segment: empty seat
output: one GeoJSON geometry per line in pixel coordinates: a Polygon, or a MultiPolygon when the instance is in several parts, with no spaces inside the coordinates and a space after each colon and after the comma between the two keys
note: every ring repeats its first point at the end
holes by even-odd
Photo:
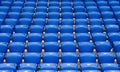
{"type": "Polygon", "coordinates": [[[78,66],[77,63],[61,63],[60,66],[60,70],[78,70],[78,66]]]}
{"type": "Polygon", "coordinates": [[[103,33],[92,33],[92,39],[94,42],[101,41],[106,41],[106,35],[103,33]]]}
{"type": "MultiPolygon", "coordinates": [[[[74,12],[84,12],[85,11],[84,6],[76,6],[74,8],[74,12]]],[[[77,3],[75,4],[76,5],[77,5],[77,3]]],[[[78,3],[78,4],[79,4],[80,3],[78,3]]]]}
{"type": "Polygon", "coordinates": [[[24,11],[21,15],[22,18],[27,18],[31,19],[33,17],[33,13],[25,12],[24,11]]]}
{"type": "Polygon", "coordinates": [[[84,70],[81,72],[102,72],[99,70],[84,70]]]}
{"type": "Polygon", "coordinates": [[[46,25],[46,27],[45,32],[48,33],[58,33],[58,27],[54,25],[46,25]]]}
{"type": "Polygon", "coordinates": [[[33,70],[17,70],[17,72],[36,72],[33,70]]]}
{"type": "Polygon", "coordinates": [[[110,42],[119,41],[120,41],[120,33],[108,33],[108,39],[110,42]]]}
{"type": "Polygon", "coordinates": [[[47,24],[49,25],[53,25],[58,26],[59,24],[59,19],[48,19],[47,24]]]}
{"type": "MultiPolygon", "coordinates": [[[[100,19],[90,19],[90,25],[102,25],[102,20],[100,19]]],[[[93,16],[94,16],[94,15],[93,14],[93,16]]]]}
{"type": "Polygon", "coordinates": [[[57,72],[57,70],[40,70],[37,72],[57,72]]]}
{"type": "Polygon", "coordinates": [[[88,25],[88,23],[87,19],[76,19],[76,25],[88,25]]]}
{"type": "Polygon", "coordinates": [[[108,12],[110,11],[106,12],[102,12],[102,18],[105,19],[109,19],[114,17],[113,12],[108,12]]]}
{"type": "Polygon", "coordinates": [[[98,62],[101,63],[114,63],[114,57],[113,53],[109,52],[99,52],[98,55],[98,62]]]}
{"type": "Polygon", "coordinates": [[[61,45],[62,52],[75,52],[76,50],[76,43],[74,42],[62,42],[61,45]]]}
{"type": "Polygon", "coordinates": [[[102,33],[103,31],[102,25],[91,25],[90,28],[90,32],[93,33],[102,33]]]}
{"type": "Polygon", "coordinates": [[[0,12],[0,19],[5,19],[6,17],[6,13],[2,12],[0,12]]]}
{"type": "Polygon", "coordinates": [[[55,63],[44,63],[40,64],[40,70],[57,70],[57,64],[55,63]]]}
{"type": "Polygon", "coordinates": [[[13,70],[0,70],[0,72],[13,72],[13,70]]]}
{"type": "Polygon", "coordinates": [[[14,33],[12,36],[12,41],[15,42],[26,42],[26,34],[20,33],[14,33]]]}
{"type": "Polygon", "coordinates": [[[37,64],[31,63],[21,63],[20,66],[20,68],[18,69],[23,70],[36,70],[37,68],[37,64]]]}
{"type": "Polygon", "coordinates": [[[43,31],[43,27],[42,27],[39,25],[31,25],[30,28],[30,32],[33,33],[42,33],[43,31]]]}
{"type": "Polygon", "coordinates": [[[28,36],[28,41],[31,42],[41,42],[42,40],[42,34],[38,33],[30,33],[28,36]]]}
{"type": "Polygon", "coordinates": [[[94,46],[95,45],[91,42],[79,42],[78,45],[79,52],[93,52],[94,46]]]}
{"type": "Polygon", "coordinates": [[[61,70],[61,72],[78,72],[78,70],[61,70]]]}
{"type": "Polygon", "coordinates": [[[59,44],[56,42],[45,42],[44,44],[44,48],[45,52],[58,52],[59,50],[59,44]]]}
{"type": "Polygon", "coordinates": [[[34,7],[24,7],[23,12],[29,12],[33,13],[34,11],[34,7]]]}
{"type": "Polygon", "coordinates": [[[109,6],[100,6],[99,8],[101,12],[110,11],[111,10],[109,6]]]}
{"type": "Polygon", "coordinates": [[[46,33],[44,36],[44,41],[47,42],[58,42],[58,34],[56,33],[46,33]]]}
{"type": "Polygon", "coordinates": [[[24,56],[24,62],[27,63],[34,63],[39,64],[40,62],[40,53],[38,53],[30,52],[32,53],[28,52],[30,53],[25,53],[24,56]]]}
{"type": "Polygon", "coordinates": [[[103,72],[119,72],[120,70],[106,70],[103,72]]]}
{"type": "Polygon", "coordinates": [[[14,63],[1,63],[0,66],[0,70],[10,70],[7,72],[11,71],[14,72],[12,71],[16,71],[16,66],[18,66],[14,63]]]}
{"type": "Polygon", "coordinates": [[[6,53],[6,63],[13,63],[20,64],[22,61],[22,54],[20,53],[13,52],[15,53],[6,53]]]}
{"type": "Polygon", "coordinates": [[[27,46],[27,51],[30,52],[36,52],[41,53],[42,49],[42,44],[39,42],[29,42],[27,46]]]}
{"type": "Polygon", "coordinates": [[[68,19],[64,18],[66,19],[62,19],[62,23],[60,24],[65,25],[73,25],[74,23],[73,19],[68,19]]]}
{"type": "Polygon", "coordinates": [[[74,52],[65,52],[63,53],[62,54],[62,63],[77,63],[78,61],[78,55],[74,52]]]}
{"type": "Polygon", "coordinates": [[[75,14],[75,18],[78,19],[86,19],[86,13],[84,12],[78,12],[76,13],[75,14]]]}
{"type": "Polygon", "coordinates": [[[42,12],[36,12],[35,17],[36,18],[40,18],[45,19],[46,17],[46,13],[42,12]]]}
{"type": "MultiPolygon", "coordinates": [[[[38,7],[36,8],[36,12],[46,12],[47,11],[47,8],[45,6],[38,7]]],[[[42,3],[41,5],[43,5],[44,3],[41,2],[42,3]]],[[[39,4],[39,3],[38,4],[39,4]]],[[[45,3],[46,4],[46,3],[45,3]]]]}
{"type": "Polygon", "coordinates": [[[4,12],[7,13],[9,9],[9,7],[5,6],[1,6],[0,8],[0,12],[4,12]]]}
{"type": "Polygon", "coordinates": [[[0,53],[6,53],[8,48],[7,46],[9,46],[5,43],[0,43],[0,53]]]}
{"type": "Polygon", "coordinates": [[[0,33],[0,42],[3,42],[8,43],[10,40],[10,34],[8,33],[0,33]]]}
{"type": "Polygon", "coordinates": [[[71,33],[62,33],[60,36],[60,41],[63,42],[72,41],[70,42],[74,41],[74,35],[71,33]]]}
{"type": "Polygon", "coordinates": [[[36,25],[44,26],[45,24],[45,19],[35,18],[33,20],[33,24],[36,25]]]}
{"type": "Polygon", "coordinates": [[[109,33],[119,32],[119,26],[117,25],[106,25],[106,32],[109,33]]]}
{"type": "Polygon", "coordinates": [[[20,15],[20,13],[14,12],[9,12],[8,14],[8,18],[17,19],[19,19],[20,15]]]}
{"type": "Polygon", "coordinates": [[[100,13],[98,12],[89,12],[88,15],[89,18],[92,19],[99,19],[100,17],[100,13]]]}
{"type": "Polygon", "coordinates": [[[62,18],[65,19],[72,19],[73,17],[73,16],[72,12],[66,12],[62,13],[62,18]]]}
{"type": "Polygon", "coordinates": [[[118,51],[116,54],[117,63],[120,64],[120,53],[118,51]]]}
{"type": "Polygon", "coordinates": [[[113,50],[116,52],[120,52],[119,46],[120,48],[120,42],[119,41],[115,41],[114,43],[113,41],[113,50]]]}
{"type": "Polygon", "coordinates": [[[17,23],[17,19],[13,19],[9,18],[7,20],[6,18],[4,22],[5,24],[6,25],[10,25],[14,27],[17,23]]]}
{"type": "Polygon", "coordinates": [[[20,52],[20,53],[24,52],[24,46],[25,44],[21,42],[13,42],[11,43],[10,44],[10,52],[20,52]]]}
{"type": "Polygon", "coordinates": [[[103,22],[104,20],[104,25],[115,25],[116,24],[116,20],[113,18],[111,19],[104,19],[103,22]]]}
{"type": "Polygon", "coordinates": [[[60,29],[60,33],[73,33],[73,27],[69,25],[62,25],[60,29]]]}
{"type": "Polygon", "coordinates": [[[16,25],[15,28],[15,32],[18,33],[26,33],[24,34],[28,33],[28,26],[26,25],[16,25]]]}
{"type": "Polygon", "coordinates": [[[104,63],[100,65],[102,66],[101,67],[102,71],[109,70],[118,70],[119,69],[118,66],[119,68],[118,64],[112,63],[104,63]]]}
{"type": "Polygon", "coordinates": [[[86,25],[76,25],[76,33],[88,33],[88,26],[86,25]]]}
{"type": "Polygon", "coordinates": [[[36,5],[36,3],[35,2],[31,2],[31,0],[29,3],[29,1],[25,3],[25,6],[28,7],[35,7],[36,5]]]}
{"type": "Polygon", "coordinates": [[[1,25],[0,29],[0,33],[12,33],[13,31],[13,27],[9,25],[1,25]]]}
{"type": "Polygon", "coordinates": [[[59,12],[59,10],[60,12],[59,7],[53,6],[48,8],[50,9],[47,11],[52,12],[59,12]]]}
{"type": "Polygon", "coordinates": [[[62,12],[72,12],[72,7],[68,6],[64,6],[63,8],[62,6],[62,12]]]}
{"type": "Polygon", "coordinates": [[[111,46],[110,42],[107,42],[104,41],[100,42],[95,42],[96,47],[96,51],[99,52],[110,52],[111,48],[111,46]]]}
{"type": "Polygon", "coordinates": [[[54,52],[45,52],[43,55],[43,63],[58,63],[59,62],[59,58],[58,53],[54,52]]]}
{"type": "Polygon", "coordinates": [[[57,12],[49,12],[48,14],[48,18],[51,19],[59,19],[60,18],[60,14],[57,12]]]}
{"type": "Polygon", "coordinates": [[[98,66],[97,63],[82,63],[80,64],[81,70],[81,71],[86,70],[98,70],[98,66]]]}
{"type": "MultiPolygon", "coordinates": [[[[31,23],[31,19],[26,18],[23,18],[19,19],[19,24],[22,25],[30,25],[31,23]]],[[[25,15],[24,14],[24,16],[25,16],[25,15]]]]}
{"type": "Polygon", "coordinates": [[[77,33],[76,36],[76,41],[79,42],[89,42],[90,40],[90,35],[87,33],[77,33]]]}
{"type": "Polygon", "coordinates": [[[93,53],[80,53],[80,63],[96,63],[96,55],[93,53]]]}
{"type": "MultiPolygon", "coordinates": [[[[97,12],[98,10],[99,9],[95,6],[87,6],[88,7],[86,7],[88,12],[97,12]]],[[[88,2],[88,5],[89,5],[90,2],[88,2]]]]}
{"type": "Polygon", "coordinates": [[[17,13],[21,12],[22,7],[17,7],[19,6],[15,7],[17,6],[12,6],[11,8],[11,12],[19,12],[17,13]]]}

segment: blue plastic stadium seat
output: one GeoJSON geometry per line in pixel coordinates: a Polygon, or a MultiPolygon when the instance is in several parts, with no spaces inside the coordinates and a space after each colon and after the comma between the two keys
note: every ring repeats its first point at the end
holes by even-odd
{"type": "Polygon", "coordinates": [[[110,11],[106,12],[102,12],[102,18],[105,19],[110,19],[114,17],[113,12],[108,12],[110,11]]]}
{"type": "Polygon", "coordinates": [[[76,25],[76,33],[88,33],[88,26],[86,25],[76,25]]]}
{"type": "Polygon", "coordinates": [[[21,42],[13,42],[11,43],[10,44],[10,52],[17,52],[21,53],[24,52],[24,46],[25,44],[21,42]]]}
{"type": "Polygon", "coordinates": [[[59,50],[59,44],[56,42],[45,42],[44,44],[44,48],[45,52],[58,52],[59,50]]]}
{"type": "Polygon", "coordinates": [[[115,41],[114,43],[113,41],[113,50],[116,52],[120,52],[119,46],[120,48],[120,42],[119,41],[115,41]]]}
{"type": "Polygon", "coordinates": [[[115,11],[115,18],[120,19],[120,16],[119,18],[120,15],[119,16],[120,13],[118,10],[116,13],[115,11]]]}
{"type": "Polygon", "coordinates": [[[78,72],[78,70],[61,70],[61,72],[78,72]]]}
{"type": "Polygon", "coordinates": [[[119,72],[120,70],[106,70],[103,72],[119,72]]]}
{"type": "Polygon", "coordinates": [[[57,64],[55,63],[44,63],[40,64],[40,70],[57,70],[57,64]]]}
{"type": "Polygon", "coordinates": [[[109,6],[100,6],[99,8],[101,12],[110,11],[111,10],[109,6]]]}
{"type": "Polygon", "coordinates": [[[13,6],[22,6],[24,2],[16,1],[14,3],[13,1],[13,6]]]}
{"type": "Polygon", "coordinates": [[[9,7],[5,6],[1,6],[0,8],[0,12],[4,12],[7,13],[9,9],[9,7]]]}
{"type": "Polygon", "coordinates": [[[72,12],[63,12],[62,15],[62,19],[72,19],[73,17],[73,16],[72,12]]]}
{"type": "Polygon", "coordinates": [[[93,33],[103,33],[103,29],[102,25],[91,25],[90,28],[90,32],[93,33]]]}
{"type": "Polygon", "coordinates": [[[38,33],[30,33],[28,36],[28,41],[31,42],[41,42],[42,40],[42,34],[38,33]]]}
{"type": "Polygon", "coordinates": [[[50,7],[54,6],[58,7],[57,6],[59,7],[59,2],[55,1],[51,1],[49,5],[50,7]]]}
{"type": "Polygon", "coordinates": [[[47,42],[58,42],[58,34],[56,33],[46,33],[44,36],[44,41],[47,42]]]}
{"type": "Polygon", "coordinates": [[[23,12],[29,12],[33,13],[34,11],[34,7],[24,7],[23,12]]]}
{"type": "MultiPolygon", "coordinates": [[[[80,12],[85,12],[84,6],[75,6],[74,8],[74,12],[77,12],[75,13],[80,12]]],[[[75,5],[77,5],[76,3],[75,5]]]]}
{"type": "Polygon", "coordinates": [[[114,63],[114,54],[110,52],[99,52],[98,55],[98,61],[100,64],[103,63],[114,63]]]}
{"type": "Polygon", "coordinates": [[[0,70],[0,72],[13,72],[13,70],[0,70]]]}
{"type": "Polygon", "coordinates": [[[97,63],[81,63],[80,65],[81,71],[86,70],[98,70],[98,66],[97,63]]]}
{"type": "Polygon", "coordinates": [[[25,12],[24,11],[21,15],[22,18],[27,18],[31,19],[33,17],[33,13],[25,12]]]}
{"type": "Polygon", "coordinates": [[[8,33],[0,33],[0,42],[3,42],[8,43],[10,40],[10,34],[8,33]]]}
{"type": "Polygon", "coordinates": [[[46,25],[46,27],[45,32],[48,33],[58,33],[58,26],[54,25],[46,25]]]}
{"type": "Polygon", "coordinates": [[[103,33],[92,33],[92,39],[94,42],[101,41],[106,41],[106,35],[103,33]]]}
{"type": "Polygon", "coordinates": [[[0,53],[6,53],[7,51],[7,44],[5,43],[0,43],[0,53]]]}
{"type": "Polygon", "coordinates": [[[58,26],[59,24],[59,19],[48,19],[47,24],[50,25],[54,25],[58,26]]]}
{"type": "Polygon", "coordinates": [[[95,42],[96,47],[96,51],[99,52],[110,52],[111,48],[111,46],[110,42],[100,41],[102,42],[95,42]]]}
{"type": "Polygon", "coordinates": [[[26,7],[35,7],[36,5],[36,3],[35,2],[31,2],[27,1],[25,4],[26,7]]]}
{"type": "Polygon", "coordinates": [[[0,19],[5,19],[7,14],[4,12],[0,12],[0,19]]]}
{"type": "Polygon", "coordinates": [[[23,70],[36,70],[37,68],[37,64],[33,63],[21,63],[20,66],[20,68],[18,69],[23,70]]]}
{"type": "Polygon", "coordinates": [[[79,12],[75,13],[76,20],[77,19],[86,19],[86,13],[84,12],[79,12]]]}
{"type": "Polygon", "coordinates": [[[17,72],[36,72],[33,70],[17,70],[17,72]]]}
{"type": "Polygon", "coordinates": [[[62,52],[76,52],[76,43],[74,42],[62,42],[61,45],[62,52]]]}
{"type": "Polygon", "coordinates": [[[45,19],[36,18],[34,19],[33,20],[33,24],[36,25],[44,26],[45,24],[45,19]]]}
{"type": "Polygon", "coordinates": [[[31,25],[30,28],[30,33],[42,33],[43,31],[43,27],[39,25],[31,25]]]}
{"type": "Polygon", "coordinates": [[[104,20],[104,25],[115,25],[116,24],[116,20],[113,18],[111,19],[104,19],[103,22],[104,20]]]}
{"type": "Polygon", "coordinates": [[[68,1],[63,0],[62,3],[62,7],[71,6],[71,3],[68,1]]]}
{"type": "Polygon", "coordinates": [[[6,63],[13,63],[20,64],[22,61],[22,54],[20,53],[15,52],[13,53],[6,53],[6,63]]]}
{"type": "Polygon", "coordinates": [[[97,12],[98,10],[99,9],[95,6],[87,6],[87,11],[90,12],[97,12]]]}
{"type": "Polygon", "coordinates": [[[120,33],[108,33],[108,38],[110,42],[119,41],[120,41],[120,33]]]}
{"type": "Polygon", "coordinates": [[[74,52],[63,52],[62,55],[62,63],[77,63],[78,61],[78,55],[74,52]]]}
{"type": "Polygon", "coordinates": [[[13,27],[9,25],[1,25],[0,29],[0,33],[12,33],[13,31],[13,27]]]}
{"type": "Polygon", "coordinates": [[[48,14],[48,18],[53,19],[59,19],[60,17],[60,16],[59,12],[49,12],[48,14]]]}
{"type": "Polygon", "coordinates": [[[39,64],[40,62],[40,53],[28,52],[30,53],[25,53],[24,56],[24,62],[27,63],[34,63],[39,64]]]}
{"type": "Polygon", "coordinates": [[[88,23],[87,19],[76,19],[76,25],[88,25],[88,23]]]}
{"type": "Polygon", "coordinates": [[[40,70],[37,72],[57,72],[57,70],[40,70]]]}
{"type": "Polygon", "coordinates": [[[58,63],[59,61],[58,53],[54,52],[45,52],[42,57],[43,59],[43,63],[58,63]]]}
{"type": "Polygon", "coordinates": [[[2,25],[4,20],[5,19],[0,19],[0,25],[2,25]]]}
{"type": "Polygon", "coordinates": [[[101,69],[102,71],[109,70],[118,70],[119,68],[118,64],[112,63],[104,63],[102,64],[101,65],[101,69]]]}
{"type": "Polygon", "coordinates": [[[89,53],[85,52],[87,53],[80,53],[80,63],[96,63],[96,55],[95,54],[90,52],[91,53],[87,52],[89,53]]]}
{"type": "Polygon", "coordinates": [[[76,37],[77,42],[89,42],[90,40],[90,35],[87,33],[78,33],[77,32],[76,37]]]}
{"type": "Polygon", "coordinates": [[[27,34],[28,32],[28,26],[26,25],[16,25],[15,28],[15,32],[18,33],[23,33],[27,34]]]}
{"type": "Polygon", "coordinates": [[[112,33],[119,32],[119,26],[117,25],[106,25],[106,32],[108,33],[112,33]]]}
{"type": "Polygon", "coordinates": [[[21,12],[21,10],[22,8],[17,6],[16,8],[16,6],[12,6],[10,11],[13,12],[19,12],[17,13],[21,12]]]}
{"type": "Polygon", "coordinates": [[[60,33],[73,33],[73,27],[70,25],[62,25],[60,29],[60,33]]]}
{"type": "Polygon", "coordinates": [[[16,12],[9,12],[8,14],[8,18],[17,19],[19,19],[20,15],[20,13],[16,12]]]}
{"type": "Polygon", "coordinates": [[[102,25],[102,20],[100,19],[90,19],[90,25],[102,25]]]}
{"type": "Polygon", "coordinates": [[[60,70],[78,70],[78,66],[77,63],[61,63],[60,66],[60,70]]]}
{"type": "Polygon", "coordinates": [[[72,7],[68,6],[64,6],[63,8],[62,6],[62,12],[72,12],[72,7]]]}
{"type": "Polygon", "coordinates": [[[59,10],[60,12],[59,7],[53,6],[48,8],[50,9],[47,11],[52,12],[59,12],[59,10]]]}
{"type": "Polygon", "coordinates": [[[12,41],[15,42],[26,42],[26,34],[22,33],[14,33],[12,36],[12,41]]]}
{"type": "Polygon", "coordinates": [[[3,6],[8,6],[8,8],[11,4],[11,2],[6,1],[2,1],[1,4],[3,6]]]}
{"type": "Polygon", "coordinates": [[[16,71],[16,66],[18,66],[14,63],[1,63],[0,66],[0,70],[8,70],[14,72],[12,71],[16,71]]]}
{"type": "MultiPolygon", "coordinates": [[[[22,25],[30,25],[31,23],[31,19],[26,18],[23,18],[19,19],[19,24],[22,25]]],[[[24,16],[25,16],[25,15],[24,14],[24,16]]]]}
{"type": "Polygon", "coordinates": [[[63,42],[68,42],[66,41],[74,42],[74,35],[71,33],[62,33],[60,36],[60,41],[63,42]]]}
{"type": "Polygon", "coordinates": [[[28,42],[27,49],[28,52],[32,52],[41,53],[42,49],[42,44],[39,42],[28,42]]]}
{"type": "Polygon", "coordinates": [[[98,12],[89,12],[88,15],[89,18],[92,19],[99,19],[100,17],[100,13],[98,12]]]}
{"type": "Polygon", "coordinates": [[[84,70],[81,72],[100,72],[102,71],[96,70],[84,70]]]}
{"type": "Polygon", "coordinates": [[[120,66],[120,52],[117,52],[116,55],[117,62],[120,66]]]}
{"type": "Polygon", "coordinates": [[[60,24],[65,25],[73,25],[74,23],[73,19],[62,19],[62,23],[60,24]]]}
{"type": "MultiPolygon", "coordinates": [[[[37,7],[36,12],[46,12],[47,11],[47,7],[41,6],[42,7],[37,7]]],[[[44,3],[43,2],[43,4],[44,4],[44,3]]],[[[41,3],[41,5],[42,5],[42,4],[41,3]]]]}
{"type": "Polygon", "coordinates": [[[94,46],[95,45],[91,42],[79,42],[78,45],[79,52],[93,52],[94,46]]]}
{"type": "Polygon", "coordinates": [[[44,12],[36,12],[35,17],[36,18],[40,18],[45,19],[46,17],[46,13],[44,12]]]}
{"type": "Polygon", "coordinates": [[[4,23],[6,24],[4,25],[8,25],[15,26],[17,23],[17,19],[15,19],[7,18],[9,19],[5,19],[4,23]]]}

